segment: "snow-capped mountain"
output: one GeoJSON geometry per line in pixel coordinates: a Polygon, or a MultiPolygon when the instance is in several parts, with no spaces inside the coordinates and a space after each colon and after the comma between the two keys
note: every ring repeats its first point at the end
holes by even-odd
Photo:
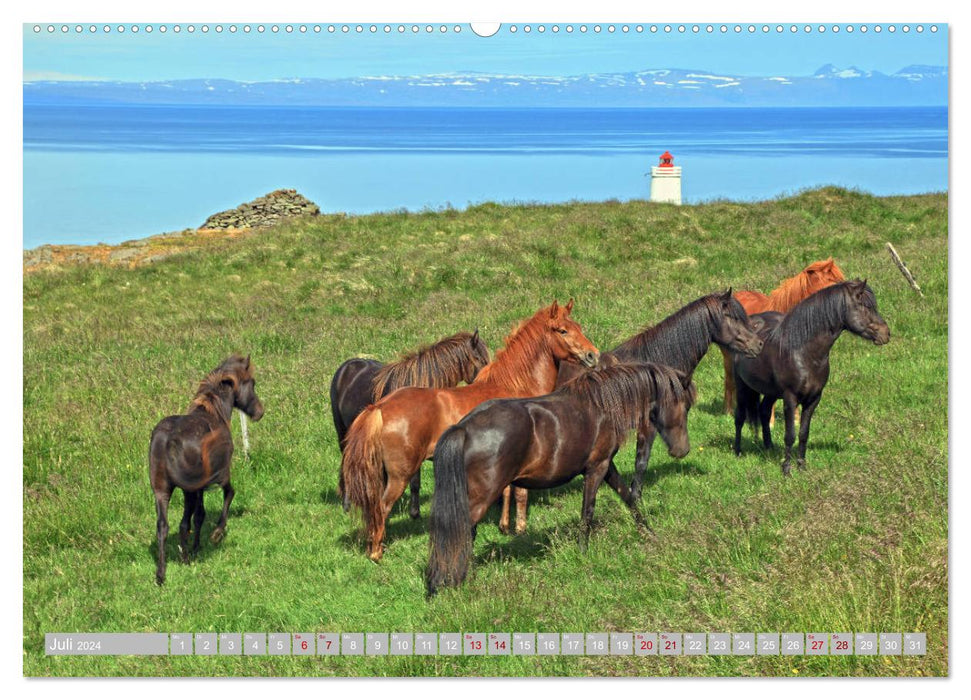
{"type": "Polygon", "coordinates": [[[619,73],[600,73],[570,76],[507,75],[461,72],[420,75],[377,75],[343,79],[298,78],[261,82],[244,82],[216,79],[204,79],[142,82],[40,81],[24,83],[24,104],[76,104],[85,103],[251,105],[529,107],[873,106],[947,105],[948,67],[910,65],[891,75],[850,66],[844,68],[826,64],[810,76],[773,75],[767,76],[744,76],[702,69],[663,68],[619,73]]]}

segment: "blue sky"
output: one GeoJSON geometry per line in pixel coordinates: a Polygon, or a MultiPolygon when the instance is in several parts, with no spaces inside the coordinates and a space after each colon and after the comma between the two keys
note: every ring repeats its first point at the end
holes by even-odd
{"type": "Polygon", "coordinates": [[[213,31],[175,34],[143,31],[118,33],[114,22],[110,33],[85,31],[53,32],[34,33],[32,24],[24,24],[23,79],[89,79],[148,81],[193,78],[219,78],[254,81],[288,78],[326,78],[470,71],[510,74],[561,75],[671,67],[692,68],[746,75],[809,75],[825,63],[892,73],[909,64],[948,64],[947,27],[941,23],[937,32],[901,32],[875,31],[847,33],[842,23],[837,34],[826,24],[827,31],[806,33],[800,23],[798,33],[769,31],[749,34],[744,24],[742,33],[706,33],[676,32],[651,31],[622,33],[619,28],[613,34],[575,31],[544,32],[510,32],[508,23],[494,36],[485,39],[474,35],[465,23],[460,33],[425,32],[400,34],[368,31],[348,33],[309,32],[277,33],[229,33],[227,24],[220,35],[213,31]]]}

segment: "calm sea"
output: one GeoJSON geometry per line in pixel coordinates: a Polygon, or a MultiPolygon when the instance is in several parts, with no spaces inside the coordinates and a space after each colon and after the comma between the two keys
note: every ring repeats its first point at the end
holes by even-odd
{"type": "Polygon", "coordinates": [[[50,243],[110,243],[200,225],[209,214],[232,207],[278,188],[295,188],[329,212],[365,213],[389,210],[458,207],[485,201],[530,202],[648,198],[650,169],[662,152],[669,149],[683,169],[683,195],[688,203],[720,198],[743,200],[763,199],[831,183],[879,194],[943,191],[948,189],[948,121],[946,108],[610,109],[413,109],[150,106],[28,106],[24,108],[24,248],[50,243]]]}

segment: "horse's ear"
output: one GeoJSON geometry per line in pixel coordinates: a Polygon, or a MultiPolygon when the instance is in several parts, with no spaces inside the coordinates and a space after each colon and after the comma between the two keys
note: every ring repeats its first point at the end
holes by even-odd
{"type": "Polygon", "coordinates": [[[552,319],[557,317],[559,313],[559,306],[557,300],[554,300],[550,308],[550,318],[552,319]]]}
{"type": "Polygon", "coordinates": [[[571,297],[568,303],[565,308],[565,312],[568,316],[569,315],[574,305],[574,299],[571,297]]]}
{"type": "Polygon", "coordinates": [[[473,346],[476,345],[479,338],[479,330],[480,329],[476,328],[472,336],[470,341],[473,346]]]}
{"type": "Polygon", "coordinates": [[[249,370],[251,362],[251,357],[249,353],[246,357],[245,368],[249,370]]]}
{"type": "Polygon", "coordinates": [[[724,295],[725,299],[730,299],[732,296],[733,292],[733,288],[730,286],[727,290],[724,295]]]}
{"type": "Polygon", "coordinates": [[[676,371],[676,373],[681,384],[683,389],[688,392],[692,384],[692,380],[690,376],[684,372],[676,371]]]}

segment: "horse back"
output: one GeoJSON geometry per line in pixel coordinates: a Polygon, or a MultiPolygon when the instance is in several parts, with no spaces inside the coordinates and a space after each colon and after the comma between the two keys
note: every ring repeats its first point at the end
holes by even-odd
{"type": "Polygon", "coordinates": [[[373,380],[383,363],[374,360],[361,358],[353,358],[344,362],[335,373],[331,383],[330,396],[333,417],[340,444],[343,444],[345,435],[355,419],[366,406],[373,403],[372,392],[373,380]]]}
{"type": "Polygon", "coordinates": [[[203,412],[195,412],[188,415],[170,416],[162,420],[152,432],[150,450],[150,476],[153,489],[159,492],[170,491],[176,486],[191,492],[201,490],[214,483],[222,485],[228,482],[233,448],[232,436],[227,425],[203,412]]]}

